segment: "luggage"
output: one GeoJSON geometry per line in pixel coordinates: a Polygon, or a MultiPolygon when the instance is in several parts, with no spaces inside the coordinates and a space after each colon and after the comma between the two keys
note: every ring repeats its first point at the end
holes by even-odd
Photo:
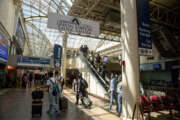
{"type": "Polygon", "coordinates": [[[85,96],[87,97],[84,97],[82,98],[84,106],[87,108],[90,108],[92,104],[92,102],[89,97],[85,96]]]}
{"type": "Polygon", "coordinates": [[[32,114],[32,118],[34,115],[38,115],[37,114],[41,116],[42,114],[42,106],[43,104],[42,99],[44,95],[43,92],[44,91],[36,90],[32,92],[32,112],[31,110],[32,114]]]}
{"type": "Polygon", "coordinates": [[[63,97],[59,97],[59,109],[62,111],[66,111],[68,108],[68,99],[66,97],[62,96],[63,97]]]}
{"type": "Polygon", "coordinates": [[[32,118],[34,115],[38,115],[37,114],[41,116],[42,114],[42,106],[43,102],[41,101],[33,101],[32,104],[32,118]]]}
{"type": "Polygon", "coordinates": [[[36,90],[38,91],[33,91],[32,94],[32,99],[42,99],[44,95],[43,92],[44,91],[36,90]]]}

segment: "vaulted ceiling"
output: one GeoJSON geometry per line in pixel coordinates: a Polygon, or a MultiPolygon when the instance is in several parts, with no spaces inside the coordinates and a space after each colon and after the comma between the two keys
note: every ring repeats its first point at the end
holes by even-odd
{"type": "MultiPolygon", "coordinates": [[[[77,48],[86,43],[91,50],[97,50],[98,47],[105,46],[102,44],[112,44],[108,48],[114,48],[115,54],[120,54],[120,48],[119,51],[115,49],[116,44],[114,44],[110,41],[115,41],[120,43],[120,35],[121,31],[120,22],[120,0],[22,0],[22,4],[21,7],[27,30],[26,34],[28,35],[29,42],[34,55],[39,55],[44,56],[49,55],[52,50],[54,44],[62,44],[62,37],[64,33],[60,32],[57,30],[47,29],[47,20],[48,12],[56,12],[62,15],[68,15],[83,18],[100,22],[101,34],[98,36],[91,36],[83,35],[82,37],[75,35],[69,35],[68,44],[68,48],[77,48]],[[107,40],[107,43],[103,42],[107,40]]],[[[179,35],[180,27],[180,0],[150,0],[150,15],[152,26],[152,37],[155,44],[163,57],[174,57],[180,55],[179,48],[177,48],[176,41],[180,39],[179,35]],[[176,53],[176,55],[172,56],[172,53],[176,53]],[[171,38],[168,36],[172,36],[171,38]],[[169,47],[167,50],[167,46],[169,47]]],[[[105,55],[110,54],[105,48],[105,55]]],[[[103,50],[100,51],[103,52],[103,50]]]]}

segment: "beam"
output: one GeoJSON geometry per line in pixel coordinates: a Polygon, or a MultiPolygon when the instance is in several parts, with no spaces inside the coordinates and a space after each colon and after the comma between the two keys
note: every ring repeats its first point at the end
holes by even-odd
{"type": "Polygon", "coordinates": [[[101,0],[95,0],[96,2],[89,8],[87,12],[83,17],[87,17],[90,12],[98,5],[101,0]]]}
{"type": "Polygon", "coordinates": [[[28,4],[24,2],[23,3],[21,3],[25,5],[38,11],[45,15],[48,15],[42,11],[41,10],[37,8],[32,5],[28,4]]]}
{"type": "Polygon", "coordinates": [[[117,45],[112,46],[99,51],[96,53],[102,53],[113,49],[121,47],[121,44],[117,44],[117,45]]]}
{"type": "MultiPolygon", "coordinates": [[[[29,25],[33,28],[38,32],[40,33],[38,34],[41,34],[44,39],[45,39],[47,43],[49,43],[50,48],[53,48],[53,46],[50,41],[42,31],[35,25],[30,22],[27,22],[25,23],[29,25]]],[[[42,52],[43,52],[43,51],[42,50],[42,52]]]]}

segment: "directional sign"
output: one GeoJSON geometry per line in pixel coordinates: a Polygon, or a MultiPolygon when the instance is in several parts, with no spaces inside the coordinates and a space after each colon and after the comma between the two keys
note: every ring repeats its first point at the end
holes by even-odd
{"type": "Polygon", "coordinates": [[[62,53],[62,46],[55,44],[54,47],[54,67],[61,67],[61,63],[62,53]]]}
{"type": "Polygon", "coordinates": [[[48,26],[46,27],[59,30],[64,31],[68,33],[84,34],[89,35],[93,35],[98,36],[100,33],[100,26],[99,22],[92,21],[84,19],[72,17],[73,16],[65,16],[59,15],[56,13],[49,13],[48,16],[48,26]]]}
{"type": "Polygon", "coordinates": [[[149,12],[150,14],[149,9],[149,0],[137,0],[137,13],[138,29],[138,33],[139,49],[139,54],[142,55],[152,55],[152,43],[151,34],[150,19],[149,12]]]}
{"type": "Polygon", "coordinates": [[[48,58],[41,58],[33,57],[23,56],[19,56],[18,59],[18,66],[33,66],[44,67],[42,66],[50,67],[50,59],[48,58]]]}

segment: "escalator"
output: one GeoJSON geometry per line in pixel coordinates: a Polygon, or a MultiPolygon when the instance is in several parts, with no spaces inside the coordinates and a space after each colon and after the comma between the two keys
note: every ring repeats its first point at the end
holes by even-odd
{"type": "Polygon", "coordinates": [[[89,68],[94,75],[101,84],[106,91],[108,91],[109,87],[109,80],[105,78],[106,79],[103,79],[96,69],[88,60],[83,54],[84,53],[80,53],[79,56],[79,57],[83,63],[84,62],[87,66],[87,68],[89,68]]]}

